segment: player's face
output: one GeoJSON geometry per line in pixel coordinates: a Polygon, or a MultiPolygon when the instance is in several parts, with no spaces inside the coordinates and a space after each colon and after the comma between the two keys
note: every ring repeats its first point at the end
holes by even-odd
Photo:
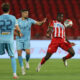
{"type": "Polygon", "coordinates": [[[23,13],[22,11],[22,17],[26,18],[24,19],[28,18],[29,12],[28,11],[24,11],[23,13]]]}
{"type": "Polygon", "coordinates": [[[62,20],[63,22],[63,14],[57,16],[57,20],[61,22],[62,20]]]}

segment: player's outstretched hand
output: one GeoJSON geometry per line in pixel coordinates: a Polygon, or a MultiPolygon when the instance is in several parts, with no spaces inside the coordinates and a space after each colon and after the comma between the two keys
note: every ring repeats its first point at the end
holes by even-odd
{"type": "Polygon", "coordinates": [[[71,46],[75,46],[76,44],[75,43],[71,43],[71,46]]]}
{"type": "Polygon", "coordinates": [[[45,37],[50,38],[50,35],[48,34],[45,35],[47,36],[45,37]]]}
{"type": "Polygon", "coordinates": [[[43,20],[44,24],[47,20],[47,18],[44,18],[43,20]]]}

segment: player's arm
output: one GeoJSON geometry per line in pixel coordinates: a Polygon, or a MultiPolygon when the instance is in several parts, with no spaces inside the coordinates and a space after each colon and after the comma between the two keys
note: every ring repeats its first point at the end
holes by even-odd
{"type": "Polygon", "coordinates": [[[15,17],[15,28],[14,35],[17,36],[22,37],[23,35],[21,32],[20,28],[19,28],[17,19],[15,17]]]}
{"type": "Polygon", "coordinates": [[[36,21],[36,25],[39,25],[40,26],[45,23],[47,19],[45,18],[41,21],[36,21]]]}
{"type": "Polygon", "coordinates": [[[70,43],[69,40],[68,41],[66,34],[65,36],[65,40],[69,43],[70,43]]]}
{"type": "Polygon", "coordinates": [[[65,36],[65,40],[73,46],[77,45],[76,44],[72,42],[68,42],[70,41],[68,40],[66,34],[65,36]]]}
{"type": "Polygon", "coordinates": [[[21,32],[21,31],[18,25],[16,25],[14,34],[20,37],[24,36],[23,35],[21,32]]]}
{"type": "Polygon", "coordinates": [[[50,37],[51,34],[53,29],[53,26],[50,25],[50,22],[48,27],[46,36],[49,37],[50,37]]]}

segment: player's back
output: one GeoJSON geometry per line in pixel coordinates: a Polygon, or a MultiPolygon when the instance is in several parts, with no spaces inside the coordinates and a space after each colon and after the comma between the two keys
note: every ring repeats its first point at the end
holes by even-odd
{"type": "Polygon", "coordinates": [[[14,32],[15,22],[16,18],[13,16],[8,14],[4,14],[0,16],[0,43],[9,43],[13,41],[13,36],[14,32]]]}

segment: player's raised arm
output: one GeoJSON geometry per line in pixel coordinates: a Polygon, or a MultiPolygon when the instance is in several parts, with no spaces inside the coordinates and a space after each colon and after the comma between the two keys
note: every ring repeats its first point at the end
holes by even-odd
{"type": "Polygon", "coordinates": [[[40,26],[45,23],[47,19],[45,18],[41,21],[36,21],[36,25],[39,25],[40,26]]]}
{"type": "Polygon", "coordinates": [[[48,27],[46,36],[49,38],[51,33],[52,33],[53,29],[53,26],[51,22],[50,22],[48,27]]]}

